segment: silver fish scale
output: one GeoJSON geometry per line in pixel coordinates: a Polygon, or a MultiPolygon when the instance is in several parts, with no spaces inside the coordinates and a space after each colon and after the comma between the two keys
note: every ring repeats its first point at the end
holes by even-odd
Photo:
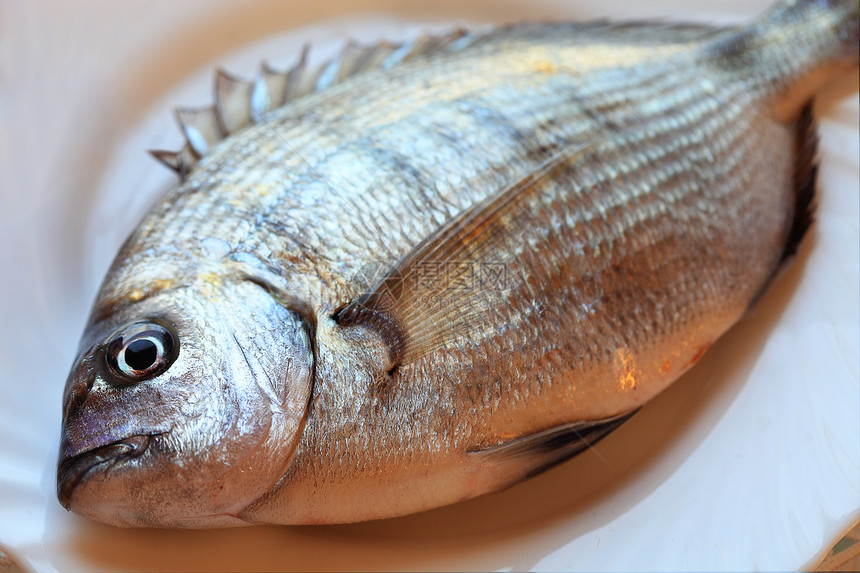
{"type": "MultiPolygon", "coordinates": [[[[468,207],[496,189],[534,169],[539,159],[527,158],[534,146],[559,145],[583,136],[600,141],[594,161],[580,167],[576,178],[557,188],[552,202],[536,204],[535,220],[565,217],[558,237],[518,237],[504,248],[508,274],[530,277],[519,294],[521,300],[541,299],[543,286],[571,272],[556,266],[570,263],[569,245],[584,245],[584,261],[604,261],[606,266],[644,253],[641,266],[648,269],[676,268],[678,246],[658,243],[676,235],[675,219],[697,220],[703,231],[722,223],[701,218],[715,209],[734,214],[746,208],[750,195],[732,194],[750,175],[732,168],[762,142],[741,129],[751,121],[749,94],[729,85],[704,90],[672,67],[692,64],[698,55],[692,51],[667,63],[589,74],[584,82],[574,75],[531,76],[487,85],[470,58],[437,65],[437,83],[416,91],[413,77],[423,77],[420,68],[386,80],[388,98],[348,85],[283,110],[214,152],[175,196],[175,204],[165,203],[156,215],[159,242],[172,238],[180,245],[208,236],[225,238],[234,250],[253,253],[294,281],[298,297],[334,308],[358,294],[349,279],[367,262],[394,263],[454,210],[468,207]],[[456,134],[454,159],[440,167],[433,149],[452,147],[450,130],[456,134]],[[462,184],[440,189],[433,181],[441,167],[462,184]],[[630,160],[637,179],[627,184],[616,168],[630,160]],[[699,177],[689,178],[692,157],[719,157],[698,167],[699,177]],[[624,92],[630,100],[652,102],[645,111],[618,98],[624,92]],[[306,117],[311,108],[315,117],[338,117],[336,122],[315,123],[306,117]],[[271,168],[271,150],[277,149],[283,162],[277,171],[271,168]],[[553,255],[533,253],[548,242],[559,251],[553,255]],[[549,126],[534,124],[552,108],[549,126]],[[286,139],[314,169],[284,146],[286,139]],[[420,189],[403,202],[402,188],[420,189]],[[697,182],[710,180],[716,184],[703,191],[697,182]],[[722,108],[701,103],[703,93],[722,108]],[[349,115],[341,115],[342,100],[348,101],[349,115]],[[449,134],[432,129],[435,124],[447,126],[449,134]],[[657,150],[644,160],[642,149],[657,150]]],[[[566,304],[550,305],[534,315],[528,308],[505,312],[468,332],[472,352],[492,355],[519,350],[522,377],[489,365],[480,391],[437,375],[435,383],[417,382],[423,372],[406,373],[396,390],[426,424],[412,424],[414,435],[406,438],[404,448],[420,447],[428,430],[469,439],[470,435],[437,411],[472,402],[476,421],[489,424],[502,396],[520,394],[524,400],[550,386],[560,386],[568,397],[576,391],[568,375],[610,361],[617,349],[641,346],[640,333],[640,324],[585,323],[596,311],[570,314],[566,304]],[[563,370],[530,362],[538,356],[553,357],[555,351],[569,357],[563,370]],[[520,340],[498,334],[497,324],[510,321],[520,340]],[[614,346],[592,342],[616,338],[614,332],[626,333],[614,346]],[[580,325],[579,335],[571,336],[570,323],[580,325]]],[[[654,307],[706,310],[699,304],[711,285],[733,284],[733,278],[701,272],[698,253],[689,263],[691,274],[665,273],[681,283],[666,285],[654,307]]],[[[575,284],[558,292],[559,300],[598,300],[612,281],[604,268],[577,270],[603,276],[599,285],[575,284]]],[[[669,331],[696,321],[696,315],[667,316],[645,309],[638,311],[669,331]]],[[[605,306],[640,308],[641,284],[634,289],[615,293],[605,306]]],[[[325,418],[355,420],[354,406],[366,397],[338,391],[338,401],[350,409],[325,418]]],[[[431,361],[475,366],[475,356],[466,361],[441,353],[431,361]]],[[[403,420],[384,419],[384,423],[401,429],[403,420]]],[[[751,261],[751,266],[771,267],[772,261],[751,261]]],[[[516,400],[506,400],[510,410],[522,407],[516,400]]],[[[497,47],[520,51],[518,43],[497,47]]],[[[337,436],[352,436],[346,427],[337,436]]],[[[714,229],[702,235],[713,240],[714,229]]]]}
{"type": "MultiPolygon", "coordinates": [[[[441,351],[402,373],[379,415],[373,416],[373,401],[361,418],[372,420],[373,431],[356,434],[351,427],[338,428],[336,420],[355,420],[355,403],[368,403],[366,384],[319,386],[314,392],[323,408],[312,410],[294,468],[283,482],[293,484],[313,480],[323,491],[342,486],[343,473],[332,471],[325,461],[361,451],[361,472],[378,477],[394,464],[425,464],[429,468],[464,443],[496,443],[500,426],[513,436],[569,421],[578,408],[586,409],[596,389],[578,390],[590,382],[582,373],[622,369],[629,358],[617,356],[638,348],[647,353],[654,340],[676,339],[690,325],[706,322],[713,313],[739,314],[744,308],[724,308],[725,290],[733,291],[730,300],[745,301],[760,287],[760,270],[777,264],[783,238],[766,228],[781,227],[790,213],[790,202],[780,196],[779,204],[789,206],[780,213],[769,213],[771,207],[749,194],[738,196],[738,188],[789,188],[785,180],[764,181],[768,175],[750,172],[751,166],[772,163],[777,174],[790,153],[789,136],[756,121],[749,95],[732,86],[707,91],[735,115],[699,103],[699,89],[671,74],[662,82],[654,82],[649,70],[645,86],[674,105],[658,107],[652,117],[621,107],[611,119],[628,135],[616,138],[602,125],[593,131],[611,136],[602,141],[595,161],[580,167],[576,178],[558,184],[552,202],[535,204],[534,221],[565,217],[557,238],[531,237],[530,229],[545,229],[543,225],[523,225],[524,234],[502,247],[509,276],[529,277],[507,299],[520,301],[547,300],[545,287],[569,276],[570,282],[541,307],[488,305],[497,312],[482,316],[482,324],[470,324],[460,349],[441,351]],[[720,245],[720,237],[742,237],[755,220],[761,232],[774,237],[759,258],[748,256],[735,245],[720,245]],[[634,271],[613,272],[614,264],[638,256],[636,268],[656,282],[647,289],[648,299],[642,300],[644,283],[628,279],[634,271]],[[515,412],[536,407],[535,402],[544,404],[539,426],[509,422],[515,412]],[[628,159],[641,165],[636,180],[626,184],[614,167],[628,159]],[[678,219],[690,224],[688,241],[701,245],[701,253],[682,247],[676,228],[678,219]],[[604,261],[599,268],[568,269],[577,244],[585,251],[580,264],[604,261]],[[737,222],[739,228],[725,229],[723,220],[707,219],[717,210],[737,222]],[[578,310],[568,301],[590,301],[594,307],[578,310]],[[642,147],[661,150],[643,163],[642,147]],[[678,143],[671,134],[692,131],[693,135],[678,143]],[[764,152],[774,137],[783,149],[764,152]],[[548,244],[559,250],[552,256],[537,247],[548,244]],[[429,443],[443,448],[436,454],[425,451],[429,443]],[[690,158],[709,159],[694,168],[690,158]],[[695,179],[687,177],[692,168],[699,173],[695,179]],[[396,447],[380,438],[396,438],[396,447]],[[702,264],[716,257],[722,264],[702,264]],[[616,311],[621,308],[632,309],[627,315],[616,311]],[[509,357],[502,364],[495,357],[509,357]]],[[[594,128],[592,117],[583,117],[577,104],[566,123],[594,128]]],[[[402,236],[419,237],[432,230],[432,218],[426,227],[412,228],[402,236]]],[[[344,236],[360,230],[345,227],[344,236]]]]}
{"type": "MultiPolygon", "coordinates": [[[[449,56],[449,60],[385,76],[390,104],[376,91],[336,87],[274,114],[265,123],[235,135],[227,153],[217,151],[203,162],[184,186],[151,217],[160,250],[168,240],[185,246],[196,237],[216,236],[226,240],[238,251],[273,253],[270,266],[280,269],[298,247],[308,255],[302,267],[284,269],[285,276],[310,271],[324,279],[326,295],[314,284],[305,285],[302,294],[317,300],[322,296],[349,297],[356,294],[329,277],[331,269],[308,268],[322,252],[343,266],[338,270],[348,275],[359,270],[370,250],[383,262],[393,262],[453,211],[448,205],[460,210],[528,170],[535,162],[520,159],[532,146],[557,144],[596,126],[583,115],[580,99],[589,96],[589,84],[599,89],[604,73],[575,84],[582,96],[556,81],[544,81],[542,90],[534,77],[516,76],[521,89],[536,88],[526,98],[505,87],[473,81],[475,77],[493,78],[494,60],[482,64],[480,52],[469,57],[449,56]],[[446,175],[462,183],[457,186],[430,189],[440,166],[432,161],[433,149],[450,149],[452,133],[459,136],[459,164],[445,163],[446,175]],[[311,225],[299,226],[309,215],[334,209],[350,211],[351,205],[360,216],[326,227],[326,219],[316,218],[311,225]],[[361,155],[362,170],[376,173],[376,178],[349,182],[357,163],[350,163],[345,170],[338,162],[350,147],[361,155]],[[398,250],[387,250],[390,239],[368,233],[364,223],[377,220],[400,233],[398,250]],[[388,202],[401,196],[402,183],[421,190],[398,209],[390,210],[388,202]],[[429,66],[440,76],[434,85],[415,91],[412,84],[426,73],[429,66]],[[410,228],[400,224],[418,211],[430,217],[410,228]],[[546,129],[541,140],[541,117],[569,130],[546,129]],[[333,253],[329,247],[347,245],[362,238],[351,252],[333,253]],[[258,225],[249,225],[250,216],[277,231],[269,235],[258,225]],[[417,146],[416,142],[430,150],[428,154],[401,152],[417,146]],[[397,109],[402,117],[411,112],[410,120],[397,123],[390,110],[397,109]],[[422,180],[398,182],[404,173],[420,174],[422,180]],[[434,119],[447,130],[425,131],[434,119]],[[344,114],[338,96],[348,98],[350,110],[344,114]],[[306,210],[307,196],[314,197],[316,209],[306,210]],[[313,118],[326,116],[324,133],[313,118]],[[325,113],[329,101],[333,101],[338,113],[325,113]],[[380,154],[368,158],[368,141],[380,154]],[[411,129],[416,132],[409,146],[405,146],[411,129]],[[318,172],[337,190],[319,181],[318,172]],[[527,139],[525,145],[515,138],[521,134],[527,139]],[[310,169],[291,147],[314,167],[310,169]],[[285,236],[282,230],[297,229],[285,236]],[[217,188],[218,199],[210,195],[217,188]]],[[[654,67],[641,68],[621,79],[616,71],[608,70],[608,103],[588,102],[590,110],[615,104],[615,94],[641,83],[644,97],[658,99],[663,82],[651,83],[660,77],[681,80],[654,67]]],[[[145,243],[150,235],[144,222],[138,242],[145,243]]],[[[489,41],[484,51],[498,51],[496,44],[489,41]]],[[[516,41],[506,49],[519,50],[516,41]]],[[[575,37],[571,44],[588,40],[575,37]]],[[[372,73],[364,82],[372,85],[372,73]]],[[[118,272],[116,283],[125,280],[118,272]]]]}
{"type": "MultiPolygon", "coordinates": [[[[238,517],[252,522],[317,523],[386,517],[434,507],[504,487],[557,460],[540,451],[492,456],[495,449],[575,422],[586,432],[636,410],[688,369],[763,291],[803,228],[803,169],[812,169],[803,98],[792,104],[785,89],[821,65],[823,50],[838,61],[845,40],[833,40],[832,28],[858,10],[856,0],[804,3],[787,0],[756,25],[730,29],[644,25],[525,25],[506,29],[382,69],[366,71],[276,109],[211,148],[179,187],[158,204],[125,245],[103,286],[91,324],[98,326],[156,293],[175,293],[197,316],[175,319],[186,332],[207,319],[220,323],[181,358],[214,355],[205,372],[226,372],[263,390],[274,420],[289,419],[299,430],[272,456],[263,448],[249,456],[279,476],[238,517]],[[218,355],[218,338],[229,332],[242,357],[218,355]],[[291,334],[287,348],[270,348],[282,322],[291,334]],[[287,387],[303,393],[298,407],[283,397],[287,387]],[[265,320],[235,306],[250,304],[265,320]],[[294,380],[267,373],[297,373],[294,380]]],[[[230,423],[261,432],[255,416],[237,416],[230,423]]],[[[205,452],[213,440],[193,436],[193,446],[205,452]]],[[[180,451],[184,439],[164,438],[169,451],[180,451]]],[[[322,75],[324,82],[340,73],[332,63],[322,75]]]]}

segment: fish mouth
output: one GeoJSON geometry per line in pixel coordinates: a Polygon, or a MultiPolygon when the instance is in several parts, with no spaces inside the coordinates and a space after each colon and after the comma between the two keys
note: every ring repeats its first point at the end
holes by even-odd
{"type": "Polygon", "coordinates": [[[130,459],[139,457],[149,448],[153,435],[146,434],[131,436],[81,453],[61,460],[58,466],[57,479],[57,492],[60,503],[65,509],[70,510],[70,504],[72,493],[85,477],[95,472],[107,471],[116,465],[130,459]]]}

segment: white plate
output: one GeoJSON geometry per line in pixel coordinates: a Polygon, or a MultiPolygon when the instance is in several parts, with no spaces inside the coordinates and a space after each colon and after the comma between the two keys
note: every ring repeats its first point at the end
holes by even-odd
{"type": "Polygon", "coordinates": [[[180,139],[169,115],[172,105],[209,103],[211,72],[217,64],[249,76],[263,57],[287,65],[305,40],[317,46],[316,57],[332,52],[343,38],[398,38],[422,28],[405,22],[495,22],[526,19],[662,18],[727,22],[749,19],[767,6],[768,0],[651,1],[591,0],[581,2],[436,0],[426,5],[394,0],[317,1],[308,3],[183,1],[85,2],[6,0],[0,7],[0,285],[0,545],[22,568],[35,570],[540,569],[566,570],[797,569],[809,563],[838,533],[860,515],[860,388],[858,381],[859,226],[857,74],[827,92],[823,106],[820,220],[801,250],[800,257],[750,314],[709,352],[700,364],[595,450],[504,493],[405,518],[349,526],[239,529],[212,531],[119,530],[67,514],[55,501],[54,478],[62,387],[91,301],[114,251],[155,196],[171,184],[174,177],[145,154],[145,148],[178,146],[180,139]]]}

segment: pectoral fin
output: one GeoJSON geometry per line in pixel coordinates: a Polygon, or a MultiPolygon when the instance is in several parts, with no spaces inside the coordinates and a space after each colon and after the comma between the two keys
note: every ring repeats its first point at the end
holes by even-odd
{"type": "Polygon", "coordinates": [[[575,422],[558,426],[485,449],[469,451],[469,455],[479,458],[481,463],[498,466],[497,471],[503,475],[502,484],[509,485],[538,474],[566,460],[591,447],[630,418],[638,409],[609,418],[599,420],[575,422]]]}
{"type": "Polygon", "coordinates": [[[530,199],[546,191],[549,185],[556,181],[560,170],[573,170],[586,153],[594,147],[594,141],[587,141],[579,145],[571,145],[551,155],[536,170],[477,203],[448,222],[419,244],[367,293],[340,310],[335,316],[338,323],[346,326],[360,324],[376,327],[389,342],[394,367],[412,362],[444,344],[470,331],[470,325],[485,312],[493,312],[504,294],[480,283],[481,277],[475,273],[492,273],[494,266],[503,266],[504,249],[499,248],[510,235],[517,232],[529,217],[530,199]]]}

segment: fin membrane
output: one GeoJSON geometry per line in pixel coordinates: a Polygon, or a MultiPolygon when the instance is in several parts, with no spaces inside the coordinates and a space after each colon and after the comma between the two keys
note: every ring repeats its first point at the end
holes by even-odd
{"type": "Polygon", "coordinates": [[[509,484],[534,476],[580,453],[595,444],[629,419],[637,410],[601,420],[576,422],[562,425],[529,435],[486,449],[469,451],[471,456],[479,457],[483,463],[499,466],[502,472],[509,474],[509,484]]]}
{"type": "Polygon", "coordinates": [[[595,140],[587,140],[579,145],[570,145],[554,153],[535,170],[475,204],[447,222],[421,242],[365,294],[338,311],[333,318],[345,327],[362,324],[375,327],[389,344],[392,368],[415,361],[471,330],[470,326],[486,312],[491,312],[493,303],[488,296],[502,296],[492,289],[469,288],[467,279],[461,289],[457,287],[457,275],[469,276],[475,269],[501,265],[497,259],[505,248],[500,248],[515,230],[526,224],[533,215],[529,210],[529,199],[546,191],[547,186],[556,182],[559,170],[572,170],[595,145],[595,140]],[[435,280],[426,273],[434,268],[444,268],[449,280],[435,280]],[[433,304],[422,304],[421,300],[430,300],[433,304]]]}
{"type": "Polygon", "coordinates": [[[217,143],[248,125],[256,123],[268,112],[306,95],[323,90],[348,78],[370,70],[386,69],[428,53],[446,50],[455,51],[469,44],[474,38],[464,29],[460,28],[442,35],[422,35],[413,40],[402,43],[381,42],[376,44],[364,46],[351,42],[334,58],[320,66],[312,69],[307,66],[309,47],[304,47],[297,62],[288,70],[277,71],[264,62],[257,77],[250,81],[240,79],[220,70],[215,73],[215,105],[201,108],[178,108],[175,115],[187,143],[177,151],[156,150],[150,151],[154,157],[184,178],[193,170],[196,165],[217,143]]]}
{"type": "Polygon", "coordinates": [[[781,258],[749,304],[750,308],[756,305],[773,281],[794,257],[800,244],[814,221],[816,202],[816,192],[818,165],[817,159],[818,139],[816,124],[812,111],[811,101],[803,109],[795,124],[793,191],[794,191],[794,207],[792,224],[787,233],[781,258]]]}
{"type": "Polygon", "coordinates": [[[818,138],[816,125],[811,102],[805,106],[796,122],[793,183],[795,196],[794,215],[792,226],[788,234],[781,261],[783,263],[795,255],[798,247],[814,220],[817,175],[818,167],[817,158],[818,138]]]}

